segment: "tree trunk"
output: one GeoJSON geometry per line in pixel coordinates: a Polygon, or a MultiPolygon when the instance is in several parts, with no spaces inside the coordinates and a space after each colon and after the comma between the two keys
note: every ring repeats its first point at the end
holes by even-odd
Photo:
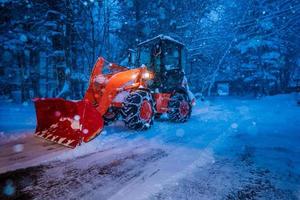
{"type": "Polygon", "coordinates": [[[142,37],[141,22],[140,7],[140,1],[138,0],[134,0],[135,9],[135,13],[136,27],[136,39],[137,43],[141,41],[142,37]]]}
{"type": "Polygon", "coordinates": [[[39,53],[35,50],[30,50],[30,57],[29,62],[30,68],[30,72],[31,88],[32,88],[34,97],[39,97],[40,95],[39,89],[40,71],[38,66],[39,62],[38,63],[39,57],[39,53]]]}
{"type": "Polygon", "coordinates": [[[68,92],[69,92],[65,86],[68,82],[68,77],[66,73],[66,69],[65,50],[64,45],[65,47],[64,36],[64,30],[66,24],[62,14],[66,14],[60,1],[54,1],[50,3],[49,4],[50,9],[54,10],[56,12],[50,12],[47,16],[47,20],[57,25],[52,28],[52,26],[49,31],[52,31],[57,33],[51,36],[52,42],[53,55],[52,57],[57,83],[55,92],[55,96],[59,95],[59,96],[64,98],[68,96],[68,92]]]}
{"type": "Polygon", "coordinates": [[[19,73],[20,80],[16,80],[19,82],[20,86],[21,98],[21,102],[23,102],[27,100],[27,94],[24,76],[25,76],[25,66],[26,68],[25,55],[23,51],[21,52],[19,52],[17,56],[18,57],[18,61],[19,73]]]}

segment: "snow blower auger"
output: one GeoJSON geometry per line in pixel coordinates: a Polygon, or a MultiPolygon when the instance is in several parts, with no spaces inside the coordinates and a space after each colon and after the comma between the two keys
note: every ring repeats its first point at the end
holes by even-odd
{"type": "Polygon", "coordinates": [[[137,51],[130,51],[128,63],[128,68],[107,62],[102,58],[98,59],[93,69],[90,79],[88,88],[83,99],[79,101],[75,101],[65,100],[61,98],[40,98],[34,99],[37,119],[36,136],[73,148],[79,145],[83,142],[88,142],[100,134],[104,126],[117,119],[122,118],[126,126],[131,129],[138,130],[144,130],[149,128],[153,123],[154,117],[158,118],[165,112],[171,121],[178,122],[185,122],[190,117],[193,105],[195,100],[188,88],[187,80],[184,75],[184,45],[181,43],[167,36],[160,35],[152,39],[143,42],[138,45],[137,51]]]}

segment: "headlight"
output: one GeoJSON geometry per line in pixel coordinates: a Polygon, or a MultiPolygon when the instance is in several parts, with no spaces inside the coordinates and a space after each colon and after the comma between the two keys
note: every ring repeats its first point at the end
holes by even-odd
{"type": "Polygon", "coordinates": [[[133,74],[132,77],[132,79],[136,79],[138,75],[139,74],[133,74]]]}
{"type": "Polygon", "coordinates": [[[143,76],[143,79],[150,79],[151,77],[150,73],[148,72],[144,72],[142,76],[143,76]]]}

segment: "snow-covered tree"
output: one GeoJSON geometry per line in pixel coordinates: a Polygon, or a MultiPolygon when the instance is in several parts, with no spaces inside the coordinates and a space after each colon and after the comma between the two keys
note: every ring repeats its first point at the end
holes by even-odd
{"type": "MultiPolygon", "coordinates": [[[[286,7],[278,8],[279,2],[261,1],[254,1],[253,6],[247,17],[246,21],[242,23],[240,33],[236,47],[240,57],[241,63],[238,71],[242,77],[242,84],[244,84],[244,88],[247,88],[257,94],[264,94],[275,93],[284,89],[283,86],[282,81],[287,78],[284,72],[289,70],[289,66],[286,65],[287,57],[288,45],[282,38],[284,32],[278,30],[284,30],[284,27],[281,27],[283,23],[287,23],[286,15],[282,18],[280,9],[284,10],[286,7]]],[[[293,20],[293,16],[290,16],[290,20],[293,20]]]]}

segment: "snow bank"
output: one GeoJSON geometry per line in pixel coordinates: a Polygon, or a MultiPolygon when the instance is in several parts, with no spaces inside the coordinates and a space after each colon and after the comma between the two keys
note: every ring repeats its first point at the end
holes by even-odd
{"type": "Polygon", "coordinates": [[[35,129],[36,121],[34,109],[34,105],[32,103],[16,104],[4,100],[0,100],[0,143],[2,140],[2,142],[6,139],[11,140],[14,138],[24,137],[24,135],[31,134],[33,133],[35,129]]]}

